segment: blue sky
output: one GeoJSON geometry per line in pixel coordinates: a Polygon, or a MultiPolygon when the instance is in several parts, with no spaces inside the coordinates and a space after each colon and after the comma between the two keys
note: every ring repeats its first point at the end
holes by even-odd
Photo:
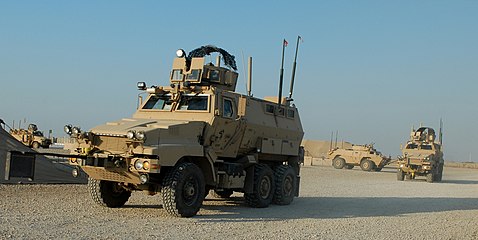
{"type": "Polygon", "coordinates": [[[289,84],[296,36],[301,35],[305,42],[300,46],[294,98],[308,139],[329,139],[331,131],[339,130],[339,138],[358,144],[374,142],[381,151],[394,156],[400,154],[399,145],[407,140],[410,128],[421,123],[437,128],[441,117],[444,122],[445,157],[449,160],[478,161],[478,101],[475,93],[478,89],[478,1],[322,1],[175,1],[0,1],[0,117],[10,124],[21,119],[37,123],[43,130],[53,129],[55,135],[62,135],[62,126],[69,122],[87,129],[105,122],[131,116],[135,109],[137,95],[136,82],[145,80],[148,84],[166,85],[175,49],[182,48],[187,51],[206,44],[218,45],[237,57],[240,76],[238,91],[245,92],[242,58],[254,57],[253,94],[258,97],[277,95],[282,38],[286,38],[290,43],[286,53],[285,86],[289,84]]]}

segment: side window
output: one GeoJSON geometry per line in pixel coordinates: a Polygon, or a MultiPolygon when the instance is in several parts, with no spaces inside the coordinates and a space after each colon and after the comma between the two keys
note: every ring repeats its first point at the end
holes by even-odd
{"type": "Polygon", "coordinates": [[[232,118],[234,114],[233,105],[232,101],[229,99],[224,99],[223,102],[223,117],[230,118],[232,118]]]}

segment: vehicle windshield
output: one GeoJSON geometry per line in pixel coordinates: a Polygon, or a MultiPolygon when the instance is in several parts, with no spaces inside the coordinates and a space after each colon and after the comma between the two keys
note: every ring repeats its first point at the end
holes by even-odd
{"type": "Polygon", "coordinates": [[[151,96],[143,107],[143,109],[147,109],[164,110],[170,110],[172,105],[172,102],[170,98],[170,95],[162,95],[160,96],[154,95],[152,96],[151,96]]]}
{"type": "MultiPolygon", "coordinates": [[[[179,101],[179,105],[176,110],[181,110],[179,111],[185,110],[208,111],[208,95],[183,95],[179,101]]],[[[173,102],[171,99],[171,95],[154,95],[149,98],[142,108],[148,110],[164,110],[168,111],[172,110],[173,102]]]]}
{"type": "Polygon", "coordinates": [[[206,96],[189,96],[185,95],[187,96],[182,96],[179,105],[178,110],[208,110],[208,97],[206,96]]]}

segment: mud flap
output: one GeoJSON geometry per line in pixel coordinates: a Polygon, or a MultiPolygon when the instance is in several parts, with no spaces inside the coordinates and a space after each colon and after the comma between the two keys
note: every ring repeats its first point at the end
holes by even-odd
{"type": "Polygon", "coordinates": [[[15,151],[11,151],[7,153],[5,169],[5,180],[10,180],[10,178],[25,178],[33,181],[34,177],[35,167],[35,160],[36,156],[35,153],[30,153],[26,152],[24,153],[15,151]]]}
{"type": "Polygon", "coordinates": [[[245,168],[246,174],[246,176],[244,184],[244,193],[253,193],[254,183],[254,171],[255,167],[253,166],[250,167],[246,169],[245,168]]]}
{"type": "Polygon", "coordinates": [[[299,195],[300,181],[300,177],[298,174],[296,184],[296,190],[295,197],[298,197],[299,195]]]}

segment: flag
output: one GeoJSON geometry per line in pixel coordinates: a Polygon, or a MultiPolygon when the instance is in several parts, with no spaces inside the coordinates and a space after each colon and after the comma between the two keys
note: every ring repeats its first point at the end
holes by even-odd
{"type": "Polygon", "coordinates": [[[287,40],[284,39],[283,42],[283,44],[286,48],[288,44],[287,40]]]}

